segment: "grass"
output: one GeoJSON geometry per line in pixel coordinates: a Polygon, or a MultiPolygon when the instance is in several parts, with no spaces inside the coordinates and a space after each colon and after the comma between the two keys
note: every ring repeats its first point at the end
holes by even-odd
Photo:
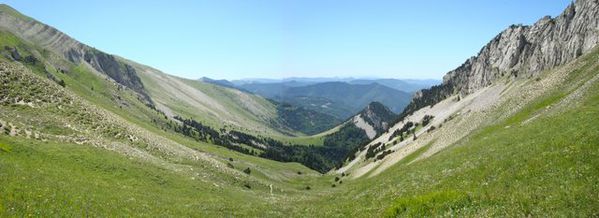
{"type": "Polygon", "coordinates": [[[32,21],[35,20],[31,18],[20,13],[11,7],[5,4],[0,4],[0,12],[9,14],[9,15],[17,18],[24,21],[32,21]]]}
{"type": "MultiPolygon", "coordinates": [[[[427,146],[409,156],[398,164],[376,176],[353,181],[342,178],[343,184],[335,183],[337,187],[331,188],[333,176],[321,176],[296,163],[281,163],[235,153],[215,146],[195,142],[176,136],[169,137],[190,147],[225,158],[232,157],[235,169],[251,168],[252,172],[248,179],[237,180],[218,174],[203,181],[150,164],[130,159],[115,153],[86,146],[51,142],[47,143],[19,138],[0,138],[2,148],[10,147],[11,152],[0,152],[0,200],[1,208],[6,216],[20,215],[103,216],[133,215],[210,216],[240,215],[251,216],[301,216],[308,213],[320,216],[340,216],[363,217],[374,215],[431,216],[596,216],[599,212],[599,171],[599,84],[595,83],[580,102],[564,112],[541,116],[525,125],[515,125],[537,114],[547,106],[557,102],[570,92],[568,88],[560,87],[535,101],[511,118],[481,129],[457,144],[428,158],[412,162],[427,146]],[[268,188],[264,184],[277,186],[275,197],[270,197],[268,188]],[[253,189],[243,188],[247,182],[253,189]],[[216,187],[213,181],[223,181],[216,187]],[[309,185],[311,190],[302,190],[309,185]]],[[[572,81],[586,80],[597,68],[582,69],[572,81]]],[[[35,114],[24,107],[17,110],[24,114],[35,114]]],[[[163,136],[173,135],[152,129],[163,136]]]]}
{"type": "Polygon", "coordinates": [[[5,152],[11,152],[11,147],[8,146],[8,145],[0,143],[0,151],[5,152]]]}
{"type": "Polygon", "coordinates": [[[309,145],[322,146],[324,142],[324,136],[316,136],[318,135],[312,136],[294,136],[296,137],[288,136],[284,136],[272,135],[271,137],[276,140],[280,141],[284,143],[302,145],[309,145]]]}
{"type": "MultiPolygon", "coordinates": [[[[213,166],[189,160],[173,160],[159,155],[164,164],[155,164],[103,149],[52,140],[43,141],[0,134],[0,216],[202,216],[297,217],[310,215],[319,217],[426,216],[464,216],[475,217],[498,216],[538,216],[591,217],[599,215],[599,83],[594,83],[582,98],[563,111],[549,114],[545,108],[558,102],[598,72],[596,62],[599,51],[582,58],[580,67],[571,72],[566,82],[530,104],[513,116],[481,129],[450,147],[426,159],[416,159],[431,146],[423,147],[379,175],[353,180],[343,177],[336,183],[333,175],[321,175],[297,163],[282,163],[236,153],[221,147],[199,142],[162,130],[149,121],[153,119],[163,119],[161,115],[147,108],[129,91],[117,91],[109,82],[79,66],[72,66],[68,74],[55,73],[67,82],[67,88],[95,106],[117,115],[129,123],[193,149],[209,153],[216,161],[229,162],[236,170],[251,169],[251,175],[230,175],[213,166]],[[123,102],[129,104],[123,110],[112,98],[116,95],[121,96],[123,102]],[[522,122],[536,115],[542,115],[523,126],[522,122]],[[193,168],[188,171],[173,170],[168,167],[193,168]],[[269,185],[274,185],[274,194],[270,195],[269,185]]],[[[0,118],[13,122],[24,123],[39,131],[61,135],[74,134],[60,122],[71,119],[86,120],[79,112],[82,108],[49,108],[43,110],[21,106],[0,105],[0,118]]],[[[10,87],[11,93],[40,94],[39,84],[10,87]]],[[[0,44],[21,43],[1,33],[0,44]]],[[[294,140],[316,140],[311,138],[299,138],[294,140]]],[[[121,130],[110,127],[109,132],[121,130]]]]}
{"type": "MultiPolygon", "coordinates": [[[[213,158],[224,161],[230,157],[234,159],[233,164],[237,170],[242,170],[249,166],[253,172],[251,177],[233,178],[227,174],[200,163],[175,161],[172,164],[202,169],[203,180],[214,181],[221,185],[221,183],[229,184],[228,190],[238,189],[246,184],[250,184],[253,191],[258,191],[262,195],[268,192],[267,184],[271,184],[281,193],[289,193],[302,192],[307,185],[317,186],[321,175],[297,163],[281,163],[250,156],[246,156],[217,146],[194,141],[176,134],[164,132],[148,121],[152,119],[165,119],[160,115],[150,110],[135,99],[135,96],[126,90],[117,92],[115,87],[111,87],[111,83],[87,71],[83,68],[75,68],[71,72],[59,75],[67,81],[67,89],[73,91],[93,104],[119,116],[123,117],[126,121],[143,128],[154,134],[163,136],[194,149],[210,153],[213,158]],[[120,95],[130,106],[123,109],[114,104],[111,98],[114,94],[120,95]],[[299,176],[297,172],[303,172],[299,176]],[[90,87],[94,87],[93,91],[90,87]]],[[[51,106],[49,109],[31,108],[27,106],[0,106],[3,112],[0,116],[2,120],[15,121],[45,133],[61,135],[70,135],[75,133],[64,127],[63,121],[75,119],[87,109],[77,107],[77,106],[57,108],[51,106]]],[[[36,99],[56,88],[40,82],[27,80],[16,80],[23,83],[10,82],[9,93],[32,93],[30,99],[36,99]],[[49,88],[37,93],[39,87],[49,88]]],[[[36,140],[24,140],[19,143],[12,143],[13,146],[25,144],[29,141],[36,143],[36,140]]],[[[89,122],[83,127],[91,127],[101,122],[96,119],[96,122],[89,122]]],[[[62,143],[50,140],[49,143],[63,147],[62,143]]],[[[92,116],[84,116],[87,121],[100,118],[92,116]]],[[[191,177],[179,175],[176,179],[187,179],[191,177]]],[[[70,151],[69,145],[64,145],[68,147],[59,151],[61,152],[70,151]]],[[[203,186],[215,186],[210,182],[205,182],[203,186]]],[[[23,205],[35,205],[30,202],[23,202],[23,205]]],[[[51,181],[60,181],[60,179],[47,178],[51,181]]],[[[64,165],[58,162],[54,167],[64,165]]],[[[115,133],[121,132],[117,129],[113,129],[115,133]]],[[[103,152],[95,155],[104,156],[103,152]]],[[[82,175],[74,175],[76,179],[82,175]]],[[[156,157],[162,157],[157,152],[156,157]]],[[[68,175],[68,171],[61,173],[68,175]]],[[[223,204],[227,202],[217,201],[223,204]]],[[[144,192],[137,189],[139,193],[144,192]]],[[[248,213],[252,210],[246,209],[248,213]]],[[[228,197],[218,197],[226,199],[228,197]]],[[[88,158],[84,156],[80,158],[88,158]]]]}
{"type": "Polygon", "coordinates": [[[397,199],[391,207],[386,210],[384,217],[429,217],[445,213],[450,214],[457,210],[461,209],[470,205],[472,201],[470,197],[467,194],[453,190],[449,191],[438,191],[429,193],[422,195],[397,199]]]}
{"type": "Polygon", "coordinates": [[[23,44],[19,38],[5,31],[0,31],[0,44],[4,46],[17,47],[22,47],[23,45],[23,44]]]}
{"type": "Polygon", "coordinates": [[[420,148],[408,155],[396,164],[405,164],[405,165],[409,164],[413,161],[415,160],[427,151],[431,146],[434,142],[429,142],[428,144],[420,148]]]}
{"type": "Polygon", "coordinates": [[[4,185],[0,186],[0,194],[5,210],[4,216],[107,216],[124,215],[147,216],[158,214],[174,216],[195,216],[199,214],[209,215],[240,214],[234,211],[241,211],[245,214],[256,213],[270,204],[264,200],[263,194],[258,194],[254,191],[232,186],[217,187],[210,183],[192,179],[147,163],[132,160],[115,153],[86,146],[18,140],[2,137],[0,143],[11,144],[14,149],[11,153],[0,153],[0,182],[4,185]],[[252,201],[251,206],[245,201],[252,201]]]}
{"type": "MultiPolygon", "coordinates": [[[[409,165],[397,164],[379,175],[350,183],[334,196],[327,196],[316,204],[322,206],[314,211],[330,211],[323,214],[365,217],[371,214],[409,216],[467,216],[471,217],[502,216],[550,216],[583,217],[599,215],[599,126],[599,83],[594,83],[585,96],[565,111],[540,116],[525,125],[519,125],[523,121],[534,116],[547,106],[557,102],[570,92],[570,86],[578,86],[578,83],[567,83],[527,106],[513,117],[482,129],[451,147],[428,158],[416,161],[409,165]],[[329,206],[324,202],[336,202],[329,206]],[[510,124],[512,128],[503,128],[510,124]]],[[[573,81],[588,81],[589,76],[595,75],[599,68],[595,66],[580,69],[582,73],[574,75],[573,81]]],[[[400,162],[409,161],[410,157],[400,162]]]]}

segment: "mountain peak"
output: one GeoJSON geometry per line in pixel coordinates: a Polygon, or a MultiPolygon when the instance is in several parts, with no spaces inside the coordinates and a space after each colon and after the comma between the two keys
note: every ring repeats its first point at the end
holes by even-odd
{"type": "Polygon", "coordinates": [[[506,79],[513,80],[534,77],[544,70],[560,66],[573,60],[588,52],[599,43],[599,2],[592,0],[578,0],[567,7],[561,15],[555,18],[544,17],[531,26],[519,25],[513,25],[500,33],[481,49],[478,55],[466,60],[462,65],[446,74],[441,85],[435,86],[422,92],[415,96],[402,115],[407,115],[423,107],[434,104],[454,94],[467,95],[490,85],[499,79],[506,79]]]}
{"type": "Polygon", "coordinates": [[[370,102],[367,106],[362,112],[369,111],[374,111],[378,113],[394,114],[389,108],[382,103],[377,101],[372,101],[374,102],[370,102]]]}
{"type": "MultiPolygon", "coordinates": [[[[377,101],[372,101],[374,102],[369,103],[366,108],[362,110],[359,114],[354,117],[354,121],[360,119],[367,123],[374,131],[375,133],[374,135],[377,135],[385,131],[389,128],[389,124],[394,120],[397,115],[391,111],[388,107],[377,101]]],[[[369,134],[369,137],[373,135],[373,134],[369,134]]]]}
{"type": "Polygon", "coordinates": [[[15,18],[25,21],[33,21],[34,19],[23,14],[18,11],[10,6],[6,4],[2,3],[1,5],[0,3],[0,14],[3,13],[5,13],[15,18]]]}

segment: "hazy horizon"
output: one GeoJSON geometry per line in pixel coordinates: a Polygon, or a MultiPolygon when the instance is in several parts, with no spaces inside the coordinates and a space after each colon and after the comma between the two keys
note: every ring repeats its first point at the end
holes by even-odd
{"type": "Polygon", "coordinates": [[[414,79],[432,79],[441,80],[445,73],[459,66],[468,58],[475,55],[489,40],[511,24],[532,24],[545,15],[557,16],[571,1],[562,0],[553,5],[540,0],[522,2],[517,0],[484,2],[459,1],[415,2],[381,1],[366,2],[350,1],[268,1],[256,2],[234,1],[155,2],[131,1],[96,1],[90,2],[10,0],[3,2],[25,14],[50,25],[93,47],[161,70],[180,77],[194,79],[205,77],[216,79],[239,80],[250,78],[281,79],[292,77],[334,77],[414,79]]]}
{"type": "Polygon", "coordinates": [[[392,79],[410,81],[410,80],[419,81],[442,81],[442,79],[428,78],[401,78],[379,77],[370,77],[366,76],[362,77],[345,77],[341,76],[321,77],[301,77],[294,76],[278,78],[258,77],[251,77],[235,79],[215,78],[205,76],[199,78],[206,78],[218,80],[239,81],[265,80],[280,81],[304,80],[329,80],[333,81],[360,80],[377,80],[392,79]]]}

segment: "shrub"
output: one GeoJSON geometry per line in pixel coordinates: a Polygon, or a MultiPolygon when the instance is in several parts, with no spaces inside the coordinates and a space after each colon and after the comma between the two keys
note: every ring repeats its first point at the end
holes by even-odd
{"type": "Polygon", "coordinates": [[[389,154],[393,153],[393,151],[387,150],[383,152],[376,157],[377,160],[381,160],[386,156],[389,154]]]}
{"type": "Polygon", "coordinates": [[[367,151],[366,156],[365,154],[366,159],[371,159],[369,158],[375,157],[376,154],[381,151],[385,149],[385,146],[381,143],[380,142],[370,146],[367,151]]]}
{"type": "Polygon", "coordinates": [[[245,173],[249,175],[250,173],[251,175],[251,171],[249,167],[244,170],[242,171],[245,173]]]}
{"type": "Polygon", "coordinates": [[[428,125],[430,122],[434,117],[435,116],[429,115],[425,115],[422,120],[421,123],[422,121],[422,125],[423,127],[428,125]]]}

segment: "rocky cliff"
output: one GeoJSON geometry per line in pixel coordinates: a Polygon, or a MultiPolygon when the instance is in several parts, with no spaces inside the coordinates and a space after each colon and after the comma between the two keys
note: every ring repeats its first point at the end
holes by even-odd
{"type": "Polygon", "coordinates": [[[19,13],[19,12],[6,5],[2,4],[0,7],[0,29],[10,32],[21,38],[50,51],[62,56],[74,64],[84,64],[89,66],[100,73],[105,74],[116,82],[133,90],[138,93],[147,101],[151,104],[151,100],[138,76],[135,68],[121,61],[116,57],[83,44],[58,30],[19,13]]]}
{"type": "Polygon", "coordinates": [[[499,78],[508,77],[513,79],[528,78],[544,70],[565,64],[588,52],[599,43],[599,0],[578,0],[565,9],[563,13],[556,18],[544,17],[531,26],[519,25],[512,25],[494,38],[475,56],[465,61],[461,66],[445,75],[442,84],[416,93],[413,100],[402,114],[404,116],[426,106],[434,104],[454,94],[466,95],[489,85],[499,78]]]}
{"type": "Polygon", "coordinates": [[[377,135],[387,130],[391,121],[396,117],[396,114],[391,111],[388,107],[379,102],[371,102],[366,108],[359,113],[359,116],[371,126],[373,127],[377,134],[377,135]]]}

